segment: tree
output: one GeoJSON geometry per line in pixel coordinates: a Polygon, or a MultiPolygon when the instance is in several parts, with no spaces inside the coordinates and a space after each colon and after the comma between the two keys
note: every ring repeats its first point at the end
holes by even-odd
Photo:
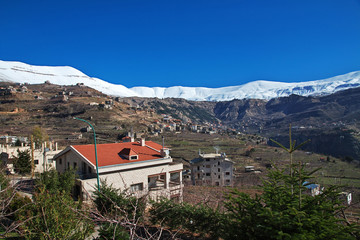
{"type": "Polygon", "coordinates": [[[54,194],[59,193],[65,192],[66,194],[70,195],[75,185],[75,182],[76,174],[74,169],[68,169],[63,173],[58,173],[55,169],[51,169],[51,170],[41,173],[36,183],[36,190],[39,191],[44,188],[45,189],[49,192],[54,194]]]}
{"type": "Polygon", "coordinates": [[[99,231],[100,235],[100,239],[137,239],[137,232],[141,226],[140,225],[143,219],[143,216],[145,211],[146,201],[145,197],[141,198],[138,198],[134,196],[126,190],[122,191],[107,184],[106,181],[102,181],[100,187],[100,191],[94,191],[94,202],[98,212],[95,215],[95,221],[102,225],[101,226],[99,231]]]}
{"type": "Polygon", "coordinates": [[[48,141],[49,139],[49,137],[46,131],[42,128],[38,126],[35,126],[33,129],[32,133],[34,144],[35,142],[35,148],[39,149],[44,141],[48,141]]]}
{"type": "Polygon", "coordinates": [[[163,198],[160,202],[153,202],[149,212],[150,212],[150,219],[153,224],[159,224],[168,227],[173,230],[183,229],[195,233],[199,233],[204,236],[209,236],[213,239],[218,239],[225,234],[226,228],[225,224],[227,223],[227,215],[222,212],[218,209],[214,209],[205,205],[199,204],[201,205],[194,206],[188,203],[177,203],[167,199],[163,198]]]}
{"type": "Polygon", "coordinates": [[[337,214],[344,208],[339,199],[339,190],[335,187],[329,187],[321,194],[313,197],[309,195],[303,195],[301,206],[299,203],[299,196],[300,192],[305,191],[306,187],[292,189],[291,187],[300,180],[304,182],[309,179],[313,172],[308,172],[303,168],[300,169],[301,172],[294,168],[293,177],[278,169],[271,170],[268,175],[268,179],[263,182],[263,194],[253,197],[235,190],[229,195],[225,205],[231,220],[228,224],[230,234],[222,237],[225,239],[356,239],[359,230],[355,225],[344,222],[337,214]]]}
{"type": "Polygon", "coordinates": [[[26,174],[31,172],[31,159],[29,150],[20,151],[18,148],[17,153],[18,151],[18,157],[15,159],[14,164],[14,168],[16,172],[22,174],[26,174]]]}
{"type": "Polygon", "coordinates": [[[27,206],[22,212],[19,220],[23,222],[22,229],[23,236],[27,239],[64,239],[83,240],[90,236],[94,230],[94,224],[89,215],[90,211],[82,206],[81,202],[77,203],[67,194],[63,193],[54,194],[49,192],[43,189],[33,195],[33,203],[27,206]]]}

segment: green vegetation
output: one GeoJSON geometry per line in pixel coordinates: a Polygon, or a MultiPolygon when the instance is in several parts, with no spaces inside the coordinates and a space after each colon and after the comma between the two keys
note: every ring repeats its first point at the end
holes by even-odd
{"type": "Polygon", "coordinates": [[[153,223],[161,224],[172,229],[182,229],[200,233],[213,239],[220,237],[224,239],[356,239],[360,237],[359,226],[348,222],[339,215],[345,208],[339,197],[339,189],[335,187],[330,187],[324,190],[321,194],[314,196],[306,194],[306,186],[293,187],[299,182],[311,181],[313,172],[306,171],[303,167],[296,169],[297,165],[292,165],[293,171],[291,175],[284,170],[276,169],[270,170],[261,188],[263,194],[258,194],[253,197],[236,189],[232,190],[224,204],[224,211],[215,210],[205,206],[193,206],[185,203],[177,204],[167,200],[154,204],[151,211],[153,223]]]}
{"type": "Polygon", "coordinates": [[[150,219],[153,224],[160,224],[174,230],[179,229],[201,234],[204,237],[209,235],[214,239],[218,239],[219,237],[223,237],[227,227],[223,224],[227,224],[227,216],[223,213],[217,209],[214,209],[202,204],[197,206],[192,205],[188,203],[176,203],[167,199],[163,199],[159,202],[153,202],[150,211],[150,219]]]}
{"type": "Polygon", "coordinates": [[[89,236],[93,232],[94,224],[88,216],[89,214],[87,210],[82,208],[81,203],[75,203],[71,197],[67,194],[63,193],[54,194],[43,189],[34,195],[33,199],[33,203],[27,206],[21,215],[19,220],[24,223],[21,227],[21,231],[26,239],[74,239],[82,240],[89,236]]]}
{"type": "Polygon", "coordinates": [[[55,169],[51,169],[51,170],[45,172],[41,174],[37,180],[36,185],[36,191],[41,191],[44,189],[48,192],[54,194],[60,193],[64,192],[65,194],[70,195],[73,188],[75,184],[75,178],[76,174],[74,169],[70,169],[66,170],[63,174],[58,173],[55,169]]]}
{"type": "Polygon", "coordinates": [[[18,148],[17,153],[18,151],[18,156],[15,160],[14,162],[14,166],[15,172],[19,173],[20,174],[27,174],[31,172],[31,162],[30,151],[28,150],[24,151],[20,151],[18,148]]]}
{"type": "Polygon", "coordinates": [[[100,238],[98,239],[128,239],[134,236],[139,224],[143,221],[143,217],[145,210],[146,202],[145,204],[146,198],[137,198],[133,196],[126,190],[122,191],[114,188],[106,183],[106,181],[102,181],[100,185],[100,191],[94,191],[94,203],[99,213],[98,216],[99,224],[101,224],[100,231],[99,230],[100,238]],[[126,229],[130,231],[130,235],[124,230],[126,229]]]}

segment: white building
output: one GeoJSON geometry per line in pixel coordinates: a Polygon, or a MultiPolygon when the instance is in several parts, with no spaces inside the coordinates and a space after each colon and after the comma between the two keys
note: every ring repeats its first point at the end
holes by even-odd
{"type": "Polygon", "coordinates": [[[192,184],[197,185],[203,185],[226,186],[231,186],[233,183],[233,162],[227,158],[224,153],[218,154],[214,153],[212,154],[199,154],[199,157],[194,159],[190,162],[191,166],[191,176],[192,184]]]}
{"type": "MultiPolygon", "coordinates": [[[[156,200],[162,197],[182,201],[182,190],[183,186],[181,173],[184,166],[180,163],[174,163],[169,154],[169,150],[164,148],[160,145],[151,141],[142,140],[139,142],[129,142],[105,144],[97,144],[98,167],[100,182],[104,180],[115,188],[123,190],[128,190],[140,197],[148,194],[152,199],[156,200]]],[[[62,172],[70,168],[75,168],[79,177],[77,184],[76,195],[80,196],[83,200],[87,200],[89,195],[96,189],[97,181],[95,150],[94,145],[71,145],[55,156],[57,171],[62,172]]]]}
{"type": "Polygon", "coordinates": [[[53,160],[54,156],[62,150],[58,150],[57,143],[49,143],[43,143],[41,148],[37,149],[33,148],[34,149],[33,154],[30,146],[11,146],[7,144],[0,144],[0,155],[1,153],[3,163],[6,164],[10,172],[14,173],[13,166],[9,160],[13,159],[18,157],[18,150],[22,152],[25,151],[29,151],[31,159],[33,156],[34,166],[34,173],[41,173],[52,168],[56,168],[55,164],[56,164],[53,160]]]}

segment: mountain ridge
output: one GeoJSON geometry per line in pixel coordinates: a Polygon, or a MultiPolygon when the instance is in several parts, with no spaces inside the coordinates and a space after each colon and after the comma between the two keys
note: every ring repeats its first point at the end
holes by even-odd
{"type": "Polygon", "coordinates": [[[78,83],[82,83],[87,86],[91,87],[108,95],[123,97],[145,97],[168,98],[182,98],[195,101],[227,101],[235,99],[262,99],[269,100],[275,98],[288,96],[292,94],[307,96],[326,95],[351,88],[360,87],[360,71],[356,71],[326,79],[304,82],[291,83],[261,80],[246,83],[242,85],[217,88],[176,86],[168,87],[136,87],[128,88],[120,84],[113,84],[97,78],[90,77],[75,68],[67,66],[62,67],[56,66],[35,66],[20,62],[0,61],[0,81],[4,82],[7,81],[21,83],[39,84],[46,81],[60,85],[74,85],[78,83]]]}

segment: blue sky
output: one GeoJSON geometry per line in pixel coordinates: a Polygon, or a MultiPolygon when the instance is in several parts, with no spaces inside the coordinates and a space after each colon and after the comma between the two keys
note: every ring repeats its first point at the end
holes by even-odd
{"type": "Polygon", "coordinates": [[[35,65],[61,66],[65,65],[75,67],[90,76],[131,87],[136,86],[193,86],[214,87],[233,86],[260,79],[288,82],[316,80],[360,70],[360,0],[239,0],[235,1],[225,0],[214,1],[210,0],[156,0],[80,1],[1,0],[0,15],[0,60],[19,61],[35,65]]]}

